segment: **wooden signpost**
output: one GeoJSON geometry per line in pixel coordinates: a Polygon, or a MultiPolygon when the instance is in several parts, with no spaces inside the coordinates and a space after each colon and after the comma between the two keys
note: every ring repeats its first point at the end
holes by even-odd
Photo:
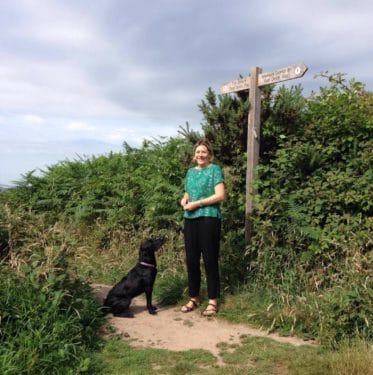
{"type": "Polygon", "coordinates": [[[256,192],[252,185],[252,183],[255,178],[255,169],[258,164],[259,160],[260,130],[261,96],[260,87],[266,85],[298,78],[302,77],[308,69],[303,63],[299,63],[267,73],[262,73],[262,69],[258,67],[251,68],[250,76],[240,79],[228,82],[222,85],[220,91],[223,94],[233,93],[245,90],[249,90],[249,94],[250,108],[248,118],[247,149],[246,195],[245,218],[245,237],[246,243],[249,243],[251,236],[251,217],[253,209],[253,197],[256,192]]]}

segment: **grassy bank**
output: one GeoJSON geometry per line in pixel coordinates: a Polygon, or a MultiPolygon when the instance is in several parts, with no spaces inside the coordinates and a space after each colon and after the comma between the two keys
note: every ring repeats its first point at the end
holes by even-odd
{"type": "Polygon", "coordinates": [[[219,366],[212,354],[202,350],[193,350],[185,352],[173,352],[157,349],[135,349],[122,340],[114,338],[108,340],[100,356],[104,365],[103,374],[107,375],[128,374],[134,375],[159,374],[181,375],[186,374],[232,374],[279,375],[373,375],[372,349],[368,348],[364,343],[360,342],[344,345],[337,351],[326,350],[320,347],[293,347],[289,345],[280,344],[265,338],[242,337],[240,346],[231,346],[227,343],[220,343],[221,354],[224,362],[219,366]]]}

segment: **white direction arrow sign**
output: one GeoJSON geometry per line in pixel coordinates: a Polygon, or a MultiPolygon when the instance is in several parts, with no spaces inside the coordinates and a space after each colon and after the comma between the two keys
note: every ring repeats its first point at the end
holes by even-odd
{"type": "MultiPolygon", "coordinates": [[[[303,76],[308,69],[303,63],[296,64],[280,69],[266,73],[262,73],[258,75],[258,87],[283,81],[299,78],[303,76]]],[[[250,77],[246,77],[241,79],[235,80],[222,85],[220,91],[223,94],[245,90],[250,90],[250,77]]]]}

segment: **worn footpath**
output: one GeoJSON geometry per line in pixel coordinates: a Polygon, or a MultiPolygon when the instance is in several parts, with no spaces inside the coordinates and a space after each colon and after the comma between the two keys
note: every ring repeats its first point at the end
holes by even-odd
{"type": "MultiPolygon", "coordinates": [[[[240,336],[245,335],[260,337],[267,337],[279,342],[290,344],[296,346],[313,344],[294,337],[282,337],[274,333],[269,334],[265,331],[242,324],[234,324],[215,318],[207,318],[202,316],[200,311],[198,310],[185,314],[180,311],[180,307],[171,306],[163,307],[159,307],[156,315],[149,314],[146,308],[146,303],[144,298],[138,297],[133,300],[131,304],[131,310],[135,316],[134,318],[124,318],[110,317],[110,323],[115,329],[116,333],[122,336],[124,340],[129,340],[133,346],[140,347],[150,347],[166,349],[176,351],[184,351],[192,349],[203,349],[211,352],[219,360],[219,348],[217,344],[224,342],[230,344],[240,344],[240,336]]],[[[110,286],[99,284],[92,285],[100,301],[102,301],[110,289],[110,286]]]]}

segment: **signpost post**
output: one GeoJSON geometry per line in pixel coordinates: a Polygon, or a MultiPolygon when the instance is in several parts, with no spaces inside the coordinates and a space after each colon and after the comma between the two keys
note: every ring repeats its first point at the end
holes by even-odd
{"type": "Polygon", "coordinates": [[[245,242],[249,243],[251,236],[251,217],[253,209],[253,197],[256,193],[252,183],[255,178],[255,170],[259,160],[260,132],[261,95],[260,87],[263,86],[302,77],[308,69],[303,63],[300,63],[270,72],[262,73],[262,69],[258,67],[251,68],[250,76],[228,82],[222,85],[220,91],[223,94],[233,93],[245,90],[249,90],[249,94],[250,108],[248,118],[247,149],[246,195],[245,218],[245,242]]]}

